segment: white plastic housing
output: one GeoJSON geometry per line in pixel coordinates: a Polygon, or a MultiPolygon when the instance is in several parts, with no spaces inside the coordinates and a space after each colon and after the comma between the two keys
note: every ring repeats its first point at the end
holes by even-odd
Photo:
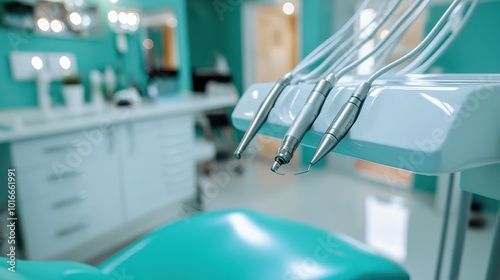
{"type": "MultiPolygon", "coordinates": [[[[500,75],[471,75],[411,75],[404,77],[389,77],[374,84],[363,106],[358,119],[344,140],[343,139],[333,152],[422,174],[438,174],[454,172],[500,162],[500,75]]],[[[260,133],[281,138],[295,117],[313,88],[313,83],[295,86],[289,86],[281,94],[260,133]]],[[[355,87],[363,81],[360,77],[346,77],[331,91],[318,118],[302,142],[305,146],[316,147],[325,131],[345,101],[349,98],[355,87]]],[[[232,116],[235,128],[245,131],[257,109],[274,84],[254,84],[242,96],[235,109],[232,116]]]]}

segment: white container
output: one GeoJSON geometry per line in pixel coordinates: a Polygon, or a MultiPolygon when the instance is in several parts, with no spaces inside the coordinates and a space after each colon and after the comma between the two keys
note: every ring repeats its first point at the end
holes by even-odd
{"type": "Polygon", "coordinates": [[[84,101],[84,89],[83,85],[79,84],[75,85],[63,85],[62,90],[62,92],[65,104],[69,111],[76,114],[80,113],[83,109],[84,101]]]}

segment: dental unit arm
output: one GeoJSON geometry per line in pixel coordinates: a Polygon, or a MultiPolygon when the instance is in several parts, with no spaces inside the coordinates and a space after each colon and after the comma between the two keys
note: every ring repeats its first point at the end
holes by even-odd
{"type": "MultiPolygon", "coordinates": [[[[273,172],[284,176],[277,170],[283,165],[289,163],[298,147],[319,116],[330,93],[340,79],[369,58],[383,53],[382,49],[396,45],[406,31],[422,12],[430,0],[415,1],[395,23],[386,36],[382,38],[370,52],[352,62],[351,61],[359,48],[372,38],[392,14],[401,1],[393,0],[393,4],[378,20],[376,15],[371,22],[363,29],[341,43],[347,29],[360,14],[359,10],[340,30],[317,48],[310,54],[291,71],[276,83],[255,112],[248,128],[234,155],[237,159],[241,159],[241,154],[247,147],[253,138],[268,119],[270,113],[284,91],[289,92],[288,87],[293,87],[298,81],[302,86],[311,81],[316,82],[299,111],[292,121],[275,156],[275,161],[271,168],[273,172]],[[333,50],[317,68],[304,75],[302,72],[325,56],[329,50],[333,50]],[[312,78],[321,73],[321,68],[331,64],[324,78],[318,81],[312,78]]],[[[417,47],[399,59],[377,71],[357,87],[346,102],[338,112],[323,136],[310,163],[306,172],[322,158],[337,146],[340,141],[345,137],[359,116],[361,108],[375,80],[416,56],[420,59],[429,49],[439,45],[441,41],[449,42],[451,38],[442,36],[450,25],[454,27],[453,32],[458,32],[473,11],[477,0],[471,0],[469,7],[463,17],[459,18],[465,8],[464,0],[455,0],[448,8],[437,23],[417,47]]],[[[352,76],[347,79],[358,79],[361,77],[352,76]]],[[[384,5],[377,13],[385,9],[384,5]]],[[[385,6],[390,1],[384,1],[385,6]]],[[[362,6],[369,2],[365,1],[362,6]]],[[[421,67],[424,67],[425,60],[421,67]]]]}
{"type": "MultiPolygon", "coordinates": [[[[391,36],[387,36],[380,41],[374,49],[361,58],[341,69],[335,74],[331,73],[324,79],[318,82],[309,96],[304,105],[290,126],[275,157],[275,161],[270,170],[279,175],[284,175],[283,173],[279,173],[278,170],[282,165],[289,163],[303,138],[318,116],[328,95],[339,79],[353,69],[363,62],[384,46],[391,43],[391,36]]],[[[393,34],[400,29],[407,28],[410,24],[403,25],[417,9],[421,6],[424,0],[414,2],[412,6],[399,18],[389,32],[389,34],[393,34]]],[[[387,19],[389,14],[387,14],[377,25],[372,32],[372,34],[367,36],[352,48],[339,59],[340,64],[350,60],[352,54],[355,53],[358,47],[363,45],[375,35],[379,29],[387,19]]]]}
{"type": "MultiPolygon", "coordinates": [[[[323,56],[328,50],[332,49],[332,45],[334,46],[339,43],[345,34],[358,18],[361,12],[368,4],[371,0],[365,0],[358,11],[354,15],[340,30],[319,46],[301,62],[289,73],[280,79],[278,81],[271,90],[266,98],[257,111],[243,137],[234,153],[235,159],[240,159],[242,154],[251,142],[266,120],[277,99],[280,95],[284,88],[291,84],[295,74],[307,68],[323,56]]],[[[387,1],[386,1],[383,7],[387,6],[387,1]]]]}
{"type": "Polygon", "coordinates": [[[344,138],[356,121],[360,112],[362,106],[374,81],[384,74],[409,60],[418,54],[432,41],[439,31],[444,25],[453,11],[461,1],[459,0],[454,0],[429,33],[422,41],[419,45],[407,54],[399,59],[377,71],[364,82],[359,85],[334,119],[322,138],[309,164],[308,170],[337,146],[340,141],[344,138]]]}

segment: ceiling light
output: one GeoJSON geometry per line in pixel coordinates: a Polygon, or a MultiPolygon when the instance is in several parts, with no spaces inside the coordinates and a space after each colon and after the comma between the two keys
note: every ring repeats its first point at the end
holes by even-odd
{"type": "Polygon", "coordinates": [[[62,31],[63,30],[63,26],[62,22],[56,19],[55,19],[50,22],[50,27],[52,31],[58,33],[62,31]]]}
{"type": "Polygon", "coordinates": [[[149,50],[153,48],[154,44],[154,43],[151,39],[147,38],[148,39],[144,39],[143,42],[143,46],[144,48],[149,50]]]}
{"type": "Polygon", "coordinates": [[[381,31],[380,34],[380,39],[384,39],[389,33],[389,30],[385,29],[381,31]]]}
{"type": "Polygon", "coordinates": [[[111,10],[110,12],[109,10],[108,16],[108,20],[112,23],[116,23],[118,20],[118,14],[115,10],[111,10]]]}
{"type": "Polygon", "coordinates": [[[76,12],[72,12],[69,17],[70,20],[72,24],[76,25],[80,25],[82,22],[82,18],[80,14],[76,12]]]}
{"type": "Polygon", "coordinates": [[[170,28],[174,28],[177,27],[178,23],[177,19],[174,17],[168,17],[167,20],[167,26],[172,27],[170,28]]]}
{"type": "Polygon", "coordinates": [[[82,24],[85,28],[86,27],[90,26],[91,22],[91,20],[90,16],[89,16],[85,14],[85,15],[82,16],[82,24]]]}
{"type": "Polygon", "coordinates": [[[138,24],[139,20],[138,16],[137,14],[133,12],[129,12],[127,15],[127,22],[130,26],[134,26],[138,24]]]}
{"type": "Polygon", "coordinates": [[[69,57],[65,56],[61,56],[59,60],[59,63],[62,68],[66,70],[70,69],[71,65],[71,59],[70,61],[69,57]]]}
{"type": "Polygon", "coordinates": [[[44,64],[42,59],[40,57],[36,56],[34,56],[33,58],[32,56],[31,63],[34,69],[38,70],[42,69],[44,64]]]}
{"type": "Polygon", "coordinates": [[[44,31],[48,31],[50,28],[50,24],[48,20],[49,19],[43,18],[39,18],[37,21],[37,25],[40,30],[44,31]]]}
{"type": "Polygon", "coordinates": [[[118,15],[118,19],[121,24],[126,24],[127,22],[127,13],[123,12],[120,12],[118,15]]]}
{"type": "Polygon", "coordinates": [[[282,8],[284,13],[288,15],[290,15],[294,13],[295,9],[295,8],[294,4],[290,2],[285,2],[287,3],[284,3],[282,8]]]}

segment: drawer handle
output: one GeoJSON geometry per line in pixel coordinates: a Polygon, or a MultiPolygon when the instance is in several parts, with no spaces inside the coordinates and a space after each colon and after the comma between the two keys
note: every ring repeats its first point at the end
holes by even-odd
{"type": "Polygon", "coordinates": [[[190,140],[186,137],[177,137],[173,138],[170,138],[162,139],[163,146],[167,146],[166,147],[174,145],[184,144],[190,140]]]}
{"type": "Polygon", "coordinates": [[[81,140],[74,140],[69,144],[53,146],[46,147],[44,150],[44,153],[47,154],[61,152],[67,152],[68,149],[76,149],[80,146],[81,142],[81,140]]]}
{"type": "Polygon", "coordinates": [[[114,153],[115,139],[115,132],[113,131],[111,131],[109,135],[108,152],[109,154],[113,154],[114,153]]]}
{"type": "Polygon", "coordinates": [[[64,179],[70,178],[72,177],[76,177],[84,173],[83,172],[83,171],[76,169],[60,174],[53,174],[49,175],[47,179],[49,182],[56,181],[61,181],[64,179]]]}
{"type": "Polygon", "coordinates": [[[173,165],[175,167],[183,163],[186,163],[186,158],[183,158],[179,156],[172,156],[172,158],[171,159],[165,158],[163,159],[163,163],[162,165],[163,167],[171,170],[173,165]]]}
{"type": "Polygon", "coordinates": [[[61,238],[66,236],[83,230],[89,227],[91,225],[90,224],[87,219],[83,218],[79,223],[69,227],[59,230],[56,234],[57,237],[61,238]]]}
{"type": "Polygon", "coordinates": [[[171,157],[176,156],[178,156],[187,152],[187,151],[181,149],[179,150],[177,149],[173,150],[175,149],[170,149],[170,151],[168,151],[164,152],[164,155],[167,156],[171,157]]]}
{"type": "Polygon", "coordinates": [[[76,195],[67,199],[61,200],[57,202],[56,202],[52,205],[54,209],[58,209],[75,204],[76,204],[83,201],[88,197],[84,191],[81,191],[76,195]]]}
{"type": "Polygon", "coordinates": [[[44,149],[44,153],[47,154],[61,152],[65,152],[69,146],[67,145],[63,145],[59,146],[54,146],[48,147],[44,149]]]}
{"type": "MultiPolygon", "coordinates": [[[[179,184],[187,181],[187,179],[185,178],[179,178],[175,180],[168,180],[165,182],[167,186],[167,188],[171,190],[171,189],[175,189],[179,188],[178,185],[179,184]]],[[[180,187],[183,188],[184,188],[184,186],[180,187]]]]}
{"type": "Polygon", "coordinates": [[[164,138],[171,138],[176,137],[174,138],[183,137],[189,137],[190,135],[190,133],[188,132],[160,132],[159,131],[158,136],[163,139],[164,138]]]}
{"type": "Polygon", "coordinates": [[[167,167],[165,172],[162,173],[166,176],[171,176],[179,174],[187,171],[187,168],[177,168],[167,167]]]}
{"type": "Polygon", "coordinates": [[[135,134],[134,127],[132,124],[128,124],[127,126],[127,130],[129,143],[129,154],[131,155],[135,153],[135,134]]]}

